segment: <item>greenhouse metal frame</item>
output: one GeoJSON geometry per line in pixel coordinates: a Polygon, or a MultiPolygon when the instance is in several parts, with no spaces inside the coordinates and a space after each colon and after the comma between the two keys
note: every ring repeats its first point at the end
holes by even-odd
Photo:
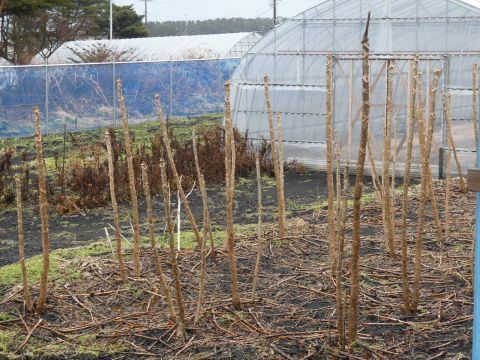
{"type": "MultiPolygon", "coordinates": [[[[424,101],[429,103],[429,89],[434,69],[441,69],[440,87],[436,101],[436,122],[431,164],[438,168],[438,173],[442,176],[444,149],[447,143],[442,98],[442,94],[451,95],[454,139],[464,168],[474,163],[476,146],[473,134],[473,101],[472,66],[480,62],[480,8],[459,0],[328,0],[288,20],[271,31],[246,54],[232,76],[232,97],[234,119],[237,127],[256,139],[268,137],[268,127],[263,90],[263,75],[269,74],[273,110],[282,114],[283,131],[287,156],[313,168],[323,168],[325,164],[325,131],[326,59],[330,53],[334,59],[334,122],[344,160],[356,151],[360,126],[361,94],[361,59],[360,46],[368,12],[373,12],[370,27],[372,104],[369,136],[375,160],[380,162],[383,152],[383,142],[375,140],[383,136],[383,118],[385,114],[387,61],[394,63],[394,106],[397,140],[396,152],[400,163],[404,158],[404,147],[407,134],[408,82],[411,61],[418,55],[422,72],[425,92],[424,101]]],[[[420,164],[420,151],[415,151],[414,164],[420,164]]]]}

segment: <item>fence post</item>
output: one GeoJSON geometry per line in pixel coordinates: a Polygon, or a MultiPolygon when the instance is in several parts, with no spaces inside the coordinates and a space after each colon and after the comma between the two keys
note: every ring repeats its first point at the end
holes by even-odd
{"type": "Polygon", "coordinates": [[[169,97],[170,102],[169,117],[172,118],[173,116],[173,63],[171,55],[170,58],[170,90],[169,97]]]}
{"type": "MultiPolygon", "coordinates": [[[[476,165],[477,169],[469,170],[467,181],[469,191],[476,191],[476,217],[474,251],[475,256],[474,263],[474,283],[473,287],[474,301],[473,328],[473,338],[472,359],[478,359],[480,356],[480,196],[479,177],[474,175],[478,174],[480,167],[480,157],[477,157],[477,163],[476,165]]],[[[480,142],[476,145],[480,147],[480,142]]]]}
{"type": "Polygon", "coordinates": [[[115,62],[112,62],[112,94],[113,102],[112,100],[113,107],[112,105],[113,117],[113,126],[115,129],[116,125],[116,73],[115,62]]]}

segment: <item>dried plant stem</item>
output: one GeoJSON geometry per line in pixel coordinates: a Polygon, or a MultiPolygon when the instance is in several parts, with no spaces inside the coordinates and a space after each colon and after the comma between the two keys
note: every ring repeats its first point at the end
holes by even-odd
{"type": "Polygon", "coordinates": [[[46,176],[46,172],[44,158],[44,154],[40,122],[40,113],[39,108],[35,105],[33,112],[35,119],[35,137],[37,158],[39,193],[39,202],[41,223],[42,235],[42,246],[43,262],[42,271],[40,279],[39,295],[37,300],[36,311],[39,315],[43,314],[46,300],[48,287],[49,261],[49,239],[48,216],[47,207],[48,209],[47,199],[46,176]]]}
{"type": "Polygon", "coordinates": [[[453,136],[452,124],[451,111],[451,95],[444,95],[444,109],[447,126],[447,133],[450,140],[451,149],[453,153],[456,164],[460,180],[460,184],[462,192],[466,192],[467,190],[465,181],[463,176],[461,164],[457,153],[455,144],[453,136]]]}
{"type": "MultiPolygon", "coordinates": [[[[430,157],[436,118],[436,100],[438,88],[439,80],[441,73],[440,69],[435,69],[431,87],[430,86],[429,107],[429,117],[428,132],[426,135],[426,154],[428,162],[430,162],[430,157]]],[[[437,241],[441,244],[443,235],[442,232],[442,224],[440,218],[435,192],[433,188],[433,178],[431,172],[430,166],[428,166],[428,177],[427,181],[428,193],[431,200],[432,206],[432,210],[434,217],[436,225],[437,235],[437,241]]]]}
{"type": "Polygon", "coordinates": [[[328,221],[328,237],[329,259],[332,271],[333,274],[336,268],[335,264],[336,262],[336,256],[335,231],[336,217],[334,199],[335,195],[334,178],[334,160],[333,137],[333,78],[333,55],[328,53],[326,67],[326,135],[327,157],[327,183],[328,221]]]}
{"type": "Polygon", "coordinates": [[[479,163],[478,162],[478,144],[479,140],[478,129],[479,116],[478,109],[478,82],[477,78],[478,72],[478,65],[474,63],[472,71],[472,80],[473,114],[474,129],[475,139],[476,159],[475,164],[479,163]]]}
{"type": "Polygon", "coordinates": [[[141,167],[143,187],[147,208],[147,218],[149,233],[150,244],[152,252],[153,260],[157,274],[159,278],[162,289],[166,299],[169,313],[172,320],[176,320],[176,315],[170,290],[166,278],[162,269],[162,267],[155,237],[155,230],[153,218],[153,206],[149,183],[148,178],[148,174],[147,165],[142,162],[141,167]]]}
{"type": "Polygon", "coordinates": [[[445,237],[447,241],[450,236],[450,204],[451,182],[451,154],[452,156],[451,147],[451,142],[450,137],[447,137],[447,159],[446,164],[447,172],[446,176],[445,193],[444,217],[445,227],[445,237]]]}
{"type": "Polygon", "coordinates": [[[279,237],[284,239],[285,235],[285,218],[281,218],[281,209],[285,209],[284,200],[281,195],[281,190],[278,155],[275,137],[274,120],[270,97],[269,86],[269,78],[267,74],[264,78],[264,91],[265,95],[268,118],[269,129],[270,135],[270,141],[272,149],[272,160],[274,165],[274,169],[276,181],[277,200],[278,206],[278,217],[279,237]]]}
{"type": "Polygon", "coordinates": [[[255,157],[256,163],[257,192],[258,223],[257,230],[257,251],[254,272],[253,276],[252,295],[252,301],[254,301],[256,296],[256,292],[260,268],[260,264],[261,256],[263,248],[263,229],[262,220],[263,214],[262,195],[261,174],[260,161],[260,157],[257,152],[255,157]]]}
{"type": "Polygon", "coordinates": [[[162,158],[160,163],[162,186],[162,190],[165,212],[165,219],[167,227],[168,238],[170,251],[170,258],[175,287],[176,298],[178,310],[177,325],[177,336],[178,336],[184,339],[186,335],[185,332],[185,312],[181,285],[179,265],[178,265],[174,239],[174,229],[171,217],[170,202],[169,185],[165,168],[165,163],[162,158]]]}
{"type": "Polygon", "coordinates": [[[387,247],[390,257],[395,257],[394,225],[392,221],[392,209],[390,189],[390,167],[391,145],[391,134],[393,106],[393,77],[394,67],[390,59],[387,62],[387,91],[386,112],[384,130],[385,130],[384,139],[383,167],[382,184],[383,191],[382,194],[382,207],[384,212],[385,230],[386,230],[385,234],[387,247]]]}
{"type": "Polygon", "coordinates": [[[368,137],[369,122],[370,114],[370,50],[368,36],[368,31],[370,20],[370,11],[364,36],[362,42],[362,121],[360,139],[354,195],[353,222],[353,234],[351,256],[351,287],[349,313],[348,319],[349,323],[348,335],[350,343],[353,343],[357,337],[358,306],[359,292],[360,287],[359,282],[359,261],[360,251],[361,203],[363,184],[364,170],[368,137]]]}
{"type": "Polygon", "coordinates": [[[345,230],[347,201],[348,189],[349,181],[348,183],[349,170],[348,159],[345,166],[343,175],[344,179],[343,190],[341,186],[340,168],[341,164],[340,159],[340,148],[337,146],[336,160],[337,202],[337,217],[336,226],[337,254],[335,274],[336,296],[337,318],[337,322],[338,342],[340,350],[344,350],[345,346],[344,303],[342,288],[342,275],[344,251],[345,230]]]}
{"type": "Polygon", "coordinates": [[[383,192],[382,187],[382,185],[378,177],[376,167],[375,160],[374,160],[370,142],[370,135],[368,140],[367,138],[367,151],[368,159],[370,164],[372,181],[379,200],[382,201],[383,192]]]}
{"type": "Polygon", "coordinates": [[[276,138],[278,141],[278,148],[279,152],[278,161],[279,185],[280,193],[279,212],[279,216],[282,220],[284,228],[286,225],[285,202],[285,196],[284,189],[285,191],[284,182],[284,151],[283,140],[282,121],[281,114],[277,112],[277,134],[276,138]]]}
{"type": "Polygon", "coordinates": [[[160,100],[160,97],[157,93],[156,98],[157,115],[160,125],[161,132],[167,154],[168,160],[181,201],[186,213],[193,231],[195,235],[196,241],[198,246],[201,246],[201,235],[190,207],[186,196],[181,184],[181,180],[176,167],[171,147],[169,135],[166,127],[160,100]]]}
{"type": "Polygon", "coordinates": [[[140,276],[140,241],[139,224],[138,203],[133,161],[132,147],[128,128],[125,102],[123,96],[121,80],[117,80],[117,84],[118,100],[121,112],[124,137],[125,149],[127,159],[128,179],[129,186],[132,205],[133,219],[133,233],[134,235],[132,256],[133,260],[134,274],[135,278],[140,276]]]}
{"type": "Polygon", "coordinates": [[[202,313],[201,311],[204,300],[205,285],[206,271],[206,266],[205,262],[207,254],[206,248],[207,236],[210,230],[208,222],[208,205],[207,194],[205,182],[203,175],[200,173],[198,180],[202,198],[203,212],[203,220],[204,224],[200,256],[201,255],[200,269],[200,273],[198,289],[198,296],[194,322],[196,324],[199,320],[202,313]]]}
{"type": "Polygon", "coordinates": [[[119,269],[120,277],[125,284],[127,280],[122,252],[122,243],[120,227],[118,207],[116,196],[115,187],[114,164],[113,154],[112,147],[112,140],[109,131],[105,131],[105,141],[107,149],[108,157],[109,178],[110,194],[114,219],[115,234],[116,244],[116,255],[119,269]]]}
{"type": "MultiPolygon", "coordinates": [[[[211,230],[209,210],[208,207],[208,196],[206,190],[206,185],[204,189],[206,194],[201,193],[204,210],[206,212],[204,218],[204,226],[207,230],[207,234],[210,240],[211,254],[212,258],[215,257],[215,247],[213,235],[211,230]]],[[[198,156],[198,151],[196,133],[196,128],[197,127],[193,126],[192,133],[192,139],[194,157],[197,175],[197,178],[200,184],[201,171],[198,156]]],[[[200,185],[200,190],[202,191],[202,187],[200,185]]]]}
{"type": "Polygon", "coordinates": [[[426,141],[426,133],[424,115],[422,103],[422,71],[417,71],[417,111],[416,109],[419,132],[419,139],[422,162],[422,174],[419,198],[418,219],[415,248],[415,257],[414,280],[412,291],[411,309],[416,311],[420,292],[421,279],[422,257],[423,237],[425,217],[425,205],[428,188],[429,175],[429,170],[428,151],[426,141]]]}
{"type": "MultiPolygon", "coordinates": [[[[226,213],[227,217],[226,222],[226,239],[225,244],[227,249],[230,265],[230,266],[232,301],[235,308],[239,309],[241,305],[238,287],[237,262],[235,252],[233,221],[233,207],[235,180],[235,145],[230,103],[230,83],[226,81],[225,88],[225,162],[226,184],[226,213]]],[[[278,179],[277,181],[277,194],[278,192],[278,179]]]]}
{"type": "Polygon", "coordinates": [[[397,147],[398,149],[398,115],[399,114],[395,113],[394,137],[394,141],[393,148],[394,150],[392,166],[391,181],[391,193],[392,215],[392,224],[395,224],[396,212],[395,214],[396,186],[396,171],[398,152],[397,147]]]}
{"type": "Polygon", "coordinates": [[[411,166],[413,150],[414,130],[414,126],[416,115],[416,76],[418,69],[418,57],[410,63],[409,75],[409,85],[408,116],[407,141],[406,150],[407,154],[404,172],[402,207],[401,241],[401,261],[402,283],[404,311],[409,312],[411,311],[410,288],[408,274],[408,249],[407,232],[408,222],[409,194],[411,166]]]}
{"type": "Polygon", "coordinates": [[[19,261],[22,273],[23,295],[25,307],[28,312],[32,312],[32,303],[28,284],[27,275],[27,271],[25,262],[24,247],[24,240],[23,217],[22,195],[21,188],[21,175],[17,174],[15,177],[16,197],[17,213],[18,237],[19,245],[19,261]]]}

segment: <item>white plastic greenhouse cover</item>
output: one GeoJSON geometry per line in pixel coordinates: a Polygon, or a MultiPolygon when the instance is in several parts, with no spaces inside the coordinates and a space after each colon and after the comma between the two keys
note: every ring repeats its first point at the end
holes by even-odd
{"type": "Polygon", "coordinates": [[[372,12],[370,31],[371,63],[371,103],[370,138],[372,149],[377,161],[381,159],[384,132],[382,118],[385,112],[386,63],[389,59],[395,67],[394,80],[394,110],[397,115],[398,160],[402,162],[407,129],[406,114],[408,103],[408,85],[410,63],[415,54],[419,54],[424,81],[424,89],[428,91],[434,68],[441,70],[440,88],[437,96],[435,137],[432,152],[432,165],[440,166],[440,150],[445,144],[446,135],[442,107],[442,93],[451,94],[454,140],[461,151],[461,160],[473,165],[475,144],[473,135],[472,66],[480,62],[480,9],[478,0],[461,1],[457,0],[327,0],[279,25],[257,42],[244,57],[232,77],[232,106],[235,124],[242,131],[248,131],[249,137],[256,138],[269,138],[263,84],[264,74],[270,75],[270,91],[273,111],[282,113],[283,132],[286,156],[314,167],[323,167],[325,156],[325,133],[326,55],[332,53],[334,57],[334,119],[343,159],[350,153],[355,161],[360,128],[361,94],[361,40],[365,27],[368,10],[372,12]],[[351,139],[347,150],[347,138],[351,139]]]}
{"type": "MultiPolygon", "coordinates": [[[[108,49],[120,52],[125,51],[131,52],[135,61],[157,61],[203,59],[210,59],[242,57],[248,50],[261,36],[256,33],[245,33],[236,33],[205,35],[159,37],[138,38],[130,39],[98,40],[87,40],[67,42],[58,48],[48,59],[48,64],[67,64],[79,61],[73,50],[80,51],[84,49],[92,49],[93,46],[104,46],[108,49]]],[[[41,53],[32,60],[32,64],[41,64],[46,63],[41,53]]]]}

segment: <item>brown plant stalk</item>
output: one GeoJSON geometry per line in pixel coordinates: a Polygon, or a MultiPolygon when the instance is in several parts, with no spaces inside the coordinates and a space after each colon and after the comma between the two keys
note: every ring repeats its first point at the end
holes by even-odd
{"type": "Polygon", "coordinates": [[[421,280],[422,256],[423,238],[425,218],[425,204],[427,195],[429,178],[429,166],[428,151],[426,141],[426,134],[424,114],[422,103],[422,99],[423,95],[422,90],[422,71],[417,71],[417,107],[416,111],[417,115],[417,121],[419,130],[418,135],[419,139],[422,163],[422,172],[417,221],[418,220],[415,246],[414,273],[414,281],[412,289],[412,293],[411,310],[414,311],[417,309],[420,292],[421,280]]]}
{"type": "Polygon", "coordinates": [[[261,174],[260,161],[260,157],[257,152],[255,157],[256,163],[257,192],[257,211],[258,215],[257,236],[257,251],[254,271],[253,275],[252,296],[252,301],[254,301],[256,296],[256,292],[258,280],[258,276],[260,271],[260,266],[261,256],[263,248],[263,227],[262,222],[263,212],[262,195],[261,174]]]}
{"type": "Polygon", "coordinates": [[[370,11],[369,13],[365,33],[362,42],[362,120],[359,149],[357,164],[357,169],[354,193],[353,224],[353,234],[351,256],[351,284],[350,301],[348,321],[348,332],[350,344],[357,339],[358,317],[359,281],[359,266],[360,246],[361,240],[360,236],[361,218],[361,202],[363,186],[364,169],[365,163],[370,114],[370,49],[368,36],[368,32],[370,21],[370,11]]]}
{"type": "Polygon", "coordinates": [[[175,310],[169,286],[163,271],[161,262],[157,247],[157,243],[155,237],[155,228],[153,218],[153,206],[149,182],[148,179],[148,172],[146,163],[141,163],[141,170],[143,187],[147,208],[147,217],[150,245],[151,247],[153,260],[157,274],[159,278],[162,290],[165,296],[169,313],[171,319],[175,321],[177,316],[175,310]]]}
{"type": "Polygon", "coordinates": [[[241,305],[238,287],[237,262],[235,251],[234,235],[233,206],[235,183],[235,145],[230,100],[230,83],[227,81],[225,85],[225,162],[226,184],[226,238],[225,243],[227,250],[229,259],[230,267],[231,283],[232,301],[235,308],[239,309],[241,305]]]}
{"type": "Polygon", "coordinates": [[[409,312],[411,311],[410,284],[408,274],[408,243],[407,234],[408,222],[409,196],[410,178],[413,149],[414,131],[414,127],[416,116],[416,87],[417,85],[416,76],[418,69],[418,56],[410,63],[409,76],[408,122],[406,152],[407,153],[404,172],[402,203],[401,243],[401,261],[402,283],[403,302],[405,311],[409,312]]]}
{"type": "Polygon", "coordinates": [[[127,159],[128,179],[133,215],[133,233],[134,233],[132,257],[133,258],[134,276],[139,278],[140,274],[140,240],[139,225],[138,202],[133,161],[132,146],[128,128],[126,108],[122,90],[122,84],[121,80],[117,80],[117,86],[118,100],[121,112],[124,137],[125,150],[127,159]]]}
{"type": "Polygon", "coordinates": [[[189,220],[190,225],[195,235],[196,241],[198,246],[201,246],[201,235],[190,207],[186,196],[181,184],[181,180],[176,167],[171,146],[169,135],[166,127],[159,95],[157,94],[155,98],[156,102],[157,111],[157,115],[160,125],[161,134],[163,139],[168,160],[173,176],[181,201],[186,213],[189,220]]]}
{"type": "Polygon", "coordinates": [[[335,195],[334,178],[334,160],[333,137],[333,79],[333,55],[329,54],[327,57],[326,70],[326,129],[327,165],[327,189],[328,193],[327,197],[328,205],[328,237],[329,257],[332,273],[335,271],[336,255],[335,232],[336,216],[334,200],[335,195]]]}
{"type": "Polygon", "coordinates": [[[385,235],[387,247],[390,257],[395,257],[395,235],[394,224],[392,221],[392,210],[390,186],[390,168],[391,146],[391,138],[393,106],[393,78],[394,66],[389,59],[387,62],[387,90],[386,113],[384,127],[384,142],[383,163],[382,186],[382,206],[384,213],[383,217],[385,222],[385,235]]]}
{"type": "Polygon", "coordinates": [[[472,80],[473,114],[474,129],[475,139],[476,159],[475,164],[479,163],[478,162],[478,143],[479,141],[478,136],[479,138],[478,131],[479,133],[478,126],[479,119],[478,106],[478,82],[477,78],[478,74],[478,65],[474,63],[472,71],[472,80]]]}
{"type": "Polygon", "coordinates": [[[42,236],[42,248],[43,262],[38,299],[37,300],[36,311],[39,315],[43,314],[48,290],[49,258],[49,239],[47,194],[46,181],[46,172],[44,158],[44,154],[40,122],[40,113],[39,109],[36,105],[33,110],[35,121],[35,136],[37,159],[38,174],[39,194],[39,200],[42,236]]]}
{"type": "Polygon", "coordinates": [[[269,79],[268,75],[265,75],[264,80],[264,89],[268,119],[272,157],[276,182],[277,201],[278,211],[278,217],[279,237],[284,239],[285,235],[285,226],[286,220],[281,215],[286,213],[284,212],[285,206],[284,200],[281,195],[281,189],[279,169],[278,155],[275,137],[274,122],[274,117],[272,109],[270,96],[269,85],[269,79]]]}
{"type": "Polygon", "coordinates": [[[165,218],[167,228],[167,232],[170,251],[170,259],[174,281],[176,298],[178,311],[177,322],[177,336],[185,339],[186,335],[185,330],[185,309],[182,295],[181,278],[180,272],[177,260],[177,255],[175,247],[174,234],[174,229],[171,216],[170,203],[170,196],[169,185],[166,173],[164,160],[162,159],[160,163],[162,186],[162,191],[164,204],[165,218]]]}
{"type": "MultiPolygon", "coordinates": [[[[201,185],[200,188],[202,199],[202,203],[203,207],[206,212],[204,218],[204,228],[206,228],[208,237],[210,241],[211,253],[212,258],[216,257],[215,256],[215,247],[213,235],[211,230],[210,217],[208,206],[208,195],[206,189],[206,185],[204,188],[205,192],[204,194],[201,185]]],[[[200,185],[200,178],[202,175],[198,157],[198,151],[196,133],[196,128],[197,127],[193,126],[192,131],[192,141],[194,157],[195,164],[198,181],[200,185]]]]}
{"type": "Polygon", "coordinates": [[[286,224],[285,203],[285,197],[284,174],[284,150],[283,137],[282,122],[282,118],[281,113],[277,113],[277,131],[276,138],[278,142],[278,149],[279,153],[278,160],[279,185],[280,193],[280,197],[281,201],[279,202],[283,205],[279,209],[279,216],[282,220],[285,228],[286,224]]]}
{"type": "Polygon", "coordinates": [[[451,146],[451,141],[449,136],[447,136],[447,157],[446,166],[447,170],[445,188],[445,205],[444,205],[445,239],[448,240],[450,236],[450,204],[451,182],[451,159],[452,155],[451,146]]]}
{"type": "Polygon", "coordinates": [[[22,196],[21,187],[21,175],[17,174],[15,178],[16,198],[17,212],[18,238],[19,244],[18,243],[19,251],[19,261],[22,273],[23,295],[25,307],[28,312],[32,312],[32,303],[28,284],[26,264],[25,264],[24,241],[23,216],[22,196]]]}
{"type": "Polygon", "coordinates": [[[197,307],[196,308],[194,323],[195,324],[199,321],[204,300],[205,287],[206,269],[206,258],[207,254],[206,247],[207,238],[209,231],[208,219],[207,194],[205,182],[203,175],[200,173],[198,180],[201,194],[202,198],[203,212],[203,220],[204,224],[203,229],[201,249],[200,254],[201,258],[200,265],[200,273],[198,289],[197,307]]]}
{"type": "Polygon", "coordinates": [[[122,252],[122,243],[120,227],[118,207],[116,196],[115,187],[115,179],[114,172],[115,174],[112,146],[112,140],[109,131],[105,131],[105,141],[107,149],[108,157],[109,178],[110,194],[111,201],[114,218],[114,222],[116,245],[116,255],[119,269],[120,277],[125,284],[127,280],[122,252]]]}

